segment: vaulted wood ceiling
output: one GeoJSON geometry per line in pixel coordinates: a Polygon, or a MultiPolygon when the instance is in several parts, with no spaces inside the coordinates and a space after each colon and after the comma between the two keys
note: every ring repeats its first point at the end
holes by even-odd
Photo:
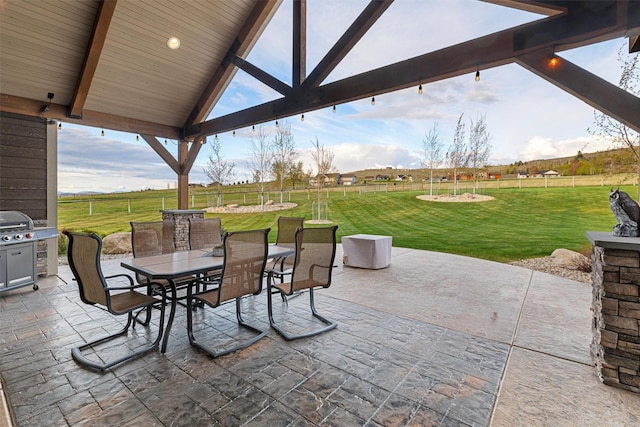
{"type": "Polygon", "coordinates": [[[547,18],[462,43],[327,84],[322,82],[391,4],[394,0],[372,0],[333,47],[313,70],[306,70],[306,46],[314,40],[306,40],[306,0],[294,0],[292,85],[286,84],[247,61],[247,55],[283,0],[218,0],[214,1],[120,0],[0,0],[0,110],[74,123],[140,134],[180,177],[179,188],[186,187],[189,172],[201,144],[186,144],[206,136],[371,96],[444,79],[510,63],[517,63],[634,129],[640,132],[640,99],[564,60],[552,68],[547,61],[562,50],[628,36],[630,53],[639,51],[640,19],[640,2],[623,0],[539,0],[486,0],[494,3],[544,14],[547,18]],[[280,99],[220,117],[207,117],[239,68],[283,95],[280,99]],[[177,159],[173,159],[156,138],[178,139],[183,142],[177,159]],[[183,43],[180,49],[170,50],[166,42],[170,36],[178,36],[183,43]]]}

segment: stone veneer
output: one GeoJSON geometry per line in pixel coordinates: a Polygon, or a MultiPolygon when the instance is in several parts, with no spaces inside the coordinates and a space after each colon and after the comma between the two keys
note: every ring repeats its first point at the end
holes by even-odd
{"type": "Polygon", "coordinates": [[[204,211],[200,210],[162,210],[162,220],[170,220],[173,226],[174,246],[176,251],[183,251],[189,249],[189,218],[204,218],[204,211]]]}
{"type": "Polygon", "coordinates": [[[593,288],[592,310],[593,314],[591,354],[595,362],[597,374],[603,383],[640,394],[640,238],[614,236],[610,233],[587,232],[587,236],[593,245],[593,259],[592,266],[593,288]]]}

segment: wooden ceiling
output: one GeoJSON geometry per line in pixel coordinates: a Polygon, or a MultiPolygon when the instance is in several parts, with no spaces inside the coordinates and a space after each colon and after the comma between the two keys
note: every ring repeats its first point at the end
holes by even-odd
{"type": "Polygon", "coordinates": [[[622,0],[485,0],[499,5],[536,12],[546,18],[461,43],[327,84],[323,82],[394,0],[372,0],[313,70],[306,70],[306,46],[314,41],[306,38],[306,0],[293,0],[292,69],[291,85],[286,84],[246,60],[249,52],[283,0],[0,0],[0,111],[9,112],[139,134],[178,175],[179,207],[187,207],[188,175],[202,145],[191,143],[207,136],[380,94],[511,63],[520,65],[640,133],[640,99],[560,57],[554,67],[548,60],[565,50],[627,36],[631,53],[640,50],[640,1],[622,0]],[[208,116],[239,68],[281,94],[279,99],[219,117],[208,116]],[[158,137],[180,140],[177,160],[160,143],[158,137]],[[170,50],[166,42],[173,35],[182,40],[180,49],[170,50]]]}
{"type": "Polygon", "coordinates": [[[452,77],[462,74],[515,62],[632,126],[638,126],[636,115],[616,111],[636,105],[633,99],[622,100],[624,107],[606,106],[573,80],[603,83],[580,68],[550,70],[544,62],[556,52],[619,37],[630,37],[630,51],[637,51],[640,31],[640,1],[488,0],[497,4],[545,14],[548,18],[472,40],[325,85],[323,81],[394,0],[372,0],[316,68],[308,71],[305,66],[306,38],[306,0],[294,0],[293,69],[292,87],[245,61],[246,56],[283,0],[218,0],[214,1],[122,0],[0,0],[0,110],[140,134],[150,141],[156,137],[189,140],[341,103],[452,77]],[[205,120],[238,69],[243,70],[282,94],[280,99],[222,117],[205,120]],[[170,36],[178,36],[183,43],[180,49],[170,50],[166,43],[170,36]],[[55,94],[46,112],[49,92],[55,94]]]}

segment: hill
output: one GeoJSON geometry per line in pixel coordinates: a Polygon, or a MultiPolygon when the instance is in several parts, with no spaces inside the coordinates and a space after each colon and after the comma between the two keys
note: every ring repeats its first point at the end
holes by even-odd
{"type": "MultiPolygon", "coordinates": [[[[601,174],[636,173],[637,167],[634,153],[628,148],[622,148],[590,153],[583,153],[579,152],[574,156],[546,159],[541,159],[524,162],[520,161],[507,165],[487,165],[483,170],[490,173],[500,174],[504,178],[515,178],[518,172],[526,172],[532,174],[547,170],[555,170],[564,176],[601,174]]],[[[369,181],[377,175],[387,175],[392,181],[399,175],[411,176],[414,181],[423,180],[430,176],[430,170],[426,168],[414,169],[401,169],[390,167],[384,168],[375,168],[346,172],[342,172],[356,175],[359,182],[369,181]]],[[[450,172],[449,168],[434,169],[434,176],[447,176],[450,172]]]]}

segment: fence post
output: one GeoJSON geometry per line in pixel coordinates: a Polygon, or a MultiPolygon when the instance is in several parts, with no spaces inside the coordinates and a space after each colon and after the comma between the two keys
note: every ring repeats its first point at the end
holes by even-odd
{"type": "Polygon", "coordinates": [[[89,215],[92,216],[93,208],[93,202],[91,199],[89,202],[89,215]]]}
{"type": "Polygon", "coordinates": [[[162,210],[165,210],[165,197],[162,197],[162,210]]]}
{"type": "Polygon", "coordinates": [[[128,213],[131,213],[131,199],[128,199],[128,213]]]}

